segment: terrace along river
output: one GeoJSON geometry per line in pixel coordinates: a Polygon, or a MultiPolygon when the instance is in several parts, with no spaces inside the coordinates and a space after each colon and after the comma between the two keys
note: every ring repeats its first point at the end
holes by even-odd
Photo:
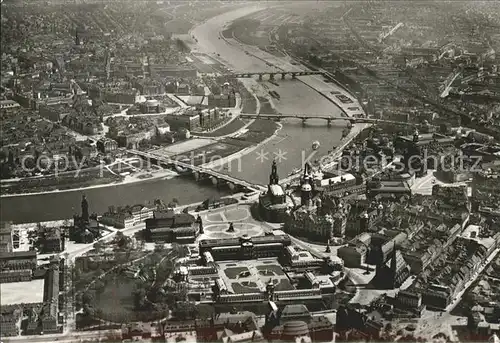
{"type": "MultiPolygon", "coordinates": [[[[122,205],[139,204],[159,198],[169,203],[175,196],[182,204],[198,202],[214,195],[225,195],[229,191],[224,188],[219,189],[210,185],[201,185],[188,177],[175,177],[171,179],[150,180],[138,183],[90,189],[83,191],[68,191],[57,193],[0,198],[0,213],[2,220],[11,220],[17,223],[44,221],[68,218],[79,211],[82,192],[88,197],[91,212],[103,213],[111,205],[118,206],[122,205]]],[[[228,173],[251,182],[267,184],[271,161],[275,153],[284,152],[278,170],[281,178],[285,177],[294,169],[301,166],[302,156],[310,156],[312,142],[317,140],[322,144],[316,153],[318,157],[324,154],[339,142],[342,128],[338,127],[327,128],[324,122],[311,120],[304,128],[299,122],[283,122],[283,128],[276,137],[261,147],[241,158],[241,169],[237,168],[237,161],[232,162],[228,173]],[[268,153],[267,159],[257,159],[257,153],[261,151],[268,153]]],[[[250,55],[246,55],[240,48],[229,44],[217,37],[226,23],[254,11],[255,7],[236,10],[212,18],[194,29],[193,33],[197,38],[200,51],[209,53],[214,49],[230,64],[240,70],[261,70],[265,71],[270,69],[264,61],[250,55]]],[[[277,90],[282,99],[275,105],[281,113],[302,113],[339,115],[340,111],[336,106],[299,81],[277,80],[280,84],[277,90]]]]}

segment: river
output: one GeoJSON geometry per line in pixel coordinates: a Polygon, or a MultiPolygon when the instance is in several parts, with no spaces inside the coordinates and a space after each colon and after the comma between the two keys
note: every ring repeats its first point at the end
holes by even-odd
{"type": "MultiPolygon", "coordinates": [[[[161,199],[169,203],[174,197],[184,204],[202,201],[211,196],[229,194],[227,189],[197,183],[190,177],[173,177],[175,178],[153,180],[136,183],[77,191],[0,198],[0,214],[3,221],[10,220],[19,223],[53,220],[67,218],[80,211],[81,194],[85,193],[92,212],[102,213],[111,205],[143,204],[154,199],[161,199]]],[[[315,152],[318,157],[326,153],[339,142],[342,128],[334,125],[329,129],[322,120],[310,120],[305,127],[299,122],[284,122],[283,127],[275,137],[261,147],[231,163],[228,173],[252,182],[264,184],[268,183],[271,161],[276,156],[279,163],[278,170],[281,178],[285,177],[294,169],[300,167],[304,157],[310,156],[312,152],[312,142],[318,140],[322,146],[315,152]]],[[[228,22],[257,10],[256,5],[248,8],[240,9],[215,17],[194,28],[192,32],[198,40],[198,50],[212,55],[217,52],[223,60],[237,71],[267,71],[275,69],[267,65],[265,61],[245,53],[242,48],[218,38],[221,30],[228,22]]],[[[282,98],[275,103],[277,111],[285,114],[292,113],[340,115],[340,111],[334,104],[298,80],[277,81],[280,85],[275,88],[282,98]]]]}

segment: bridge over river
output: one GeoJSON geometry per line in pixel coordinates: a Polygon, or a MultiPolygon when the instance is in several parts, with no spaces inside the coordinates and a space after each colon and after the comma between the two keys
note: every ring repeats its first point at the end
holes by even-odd
{"type": "Polygon", "coordinates": [[[187,171],[191,171],[197,180],[203,179],[205,177],[210,177],[214,185],[219,185],[222,181],[226,183],[232,191],[238,186],[252,191],[262,191],[267,189],[261,185],[253,184],[241,179],[236,178],[220,172],[210,169],[171,159],[167,157],[151,152],[146,152],[130,149],[128,152],[144,159],[148,159],[154,164],[161,165],[167,167],[178,167],[187,171]]]}
{"type": "Polygon", "coordinates": [[[283,71],[279,71],[253,72],[243,72],[231,74],[224,75],[228,77],[245,78],[249,78],[254,76],[258,76],[259,80],[263,80],[263,76],[268,76],[270,80],[275,79],[275,76],[280,75],[282,79],[286,79],[286,75],[291,75],[292,79],[294,79],[298,76],[321,75],[326,73],[322,71],[287,71],[281,70],[283,71]]]}
{"type": "Polygon", "coordinates": [[[405,126],[421,127],[425,126],[425,124],[388,120],[371,118],[359,117],[345,117],[339,116],[317,115],[295,114],[240,114],[240,118],[251,119],[266,119],[276,121],[280,121],[284,119],[301,119],[304,125],[308,120],[313,119],[324,119],[329,127],[333,121],[347,121],[353,124],[359,123],[380,124],[402,125],[405,126]]]}

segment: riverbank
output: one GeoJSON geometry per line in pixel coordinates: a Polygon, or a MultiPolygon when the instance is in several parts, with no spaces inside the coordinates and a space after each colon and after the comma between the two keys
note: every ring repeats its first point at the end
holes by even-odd
{"type": "MultiPolygon", "coordinates": [[[[18,223],[45,221],[68,217],[80,212],[81,193],[84,192],[89,202],[90,212],[104,213],[110,204],[121,206],[144,203],[152,199],[161,199],[168,203],[175,197],[182,203],[195,203],[211,197],[221,197],[230,194],[228,187],[214,187],[210,180],[195,182],[191,176],[185,176],[174,173],[175,177],[146,179],[140,182],[114,184],[100,187],[46,193],[29,194],[29,197],[17,196],[1,197],[0,212],[3,220],[11,220],[18,223]]],[[[232,165],[230,175],[257,184],[267,184],[271,158],[281,156],[279,171],[281,175],[287,175],[291,171],[302,166],[302,157],[311,156],[311,143],[318,140],[321,144],[315,156],[323,155],[340,143],[341,129],[310,120],[306,126],[296,123],[283,122],[281,130],[275,132],[277,128],[273,121],[266,121],[267,128],[272,129],[270,135],[256,141],[258,134],[245,134],[243,129],[239,138],[231,138],[232,143],[242,146],[236,153],[240,156],[232,165]],[[242,154],[243,149],[252,147],[255,152],[242,154]],[[235,163],[241,163],[242,167],[240,171],[235,163]]],[[[192,31],[198,41],[197,45],[200,51],[212,57],[219,53],[229,66],[236,66],[233,70],[259,70],[266,71],[275,70],[261,60],[246,54],[240,47],[230,46],[223,40],[218,38],[218,33],[227,22],[255,10],[256,6],[249,6],[210,19],[192,31]]],[[[285,107],[289,112],[297,111],[296,103],[300,102],[307,113],[324,113],[338,110],[320,96],[313,96],[313,91],[303,85],[304,93],[294,100],[292,95],[280,94],[283,100],[278,102],[278,111],[285,107]]],[[[215,139],[215,143],[210,148],[215,155],[221,155],[225,148],[223,143],[219,144],[226,137],[215,139]]],[[[256,113],[260,104],[253,100],[256,113]]],[[[287,86],[283,86],[283,93],[289,92],[287,86]]]]}
{"type": "Polygon", "coordinates": [[[125,177],[124,180],[111,183],[102,184],[89,186],[85,187],[73,188],[58,190],[35,192],[28,193],[8,194],[1,194],[0,198],[18,197],[27,196],[34,196],[44,194],[57,194],[65,192],[83,191],[93,189],[109,187],[123,185],[131,184],[139,182],[150,181],[165,178],[172,178],[178,176],[178,173],[168,170],[160,170],[155,172],[140,172],[135,175],[130,175],[125,177]]]}
{"type": "MultiPolygon", "coordinates": [[[[319,69],[324,75],[300,76],[296,78],[333,104],[342,112],[343,116],[354,117],[365,117],[366,115],[362,107],[357,98],[346,89],[341,83],[334,79],[332,75],[325,70],[319,69]]],[[[242,50],[248,55],[250,55],[279,70],[296,71],[319,70],[316,68],[312,68],[310,64],[300,59],[296,59],[291,56],[285,50],[282,57],[272,54],[256,45],[250,45],[244,42],[236,35],[232,31],[231,38],[226,37],[222,34],[220,35],[223,40],[232,45],[239,45],[242,50]]],[[[279,42],[272,42],[275,44],[279,42]]]]}
{"type": "MultiPolygon", "coordinates": [[[[238,151],[231,152],[225,157],[223,151],[217,151],[219,158],[213,162],[218,166],[236,159],[247,153],[254,151],[259,146],[263,145],[276,134],[279,129],[274,131],[269,137],[265,131],[256,131],[252,129],[252,125],[256,124],[254,119],[242,127],[238,126],[236,131],[220,137],[211,137],[215,139],[223,139],[213,144],[222,144],[224,139],[232,139],[241,144],[240,146],[234,145],[236,149],[240,148],[238,151]],[[245,140],[244,135],[250,135],[249,139],[245,140]],[[256,137],[255,134],[262,135],[262,138],[256,137]]],[[[9,194],[1,194],[0,198],[4,198],[30,196],[45,194],[60,194],[66,192],[71,192],[78,191],[83,192],[88,190],[108,187],[119,186],[161,179],[171,179],[180,175],[176,172],[162,169],[153,172],[143,171],[137,173],[133,175],[126,175],[123,180],[110,183],[106,183],[82,187],[41,191],[35,192],[28,192],[9,194]]],[[[205,150],[209,150],[210,146],[197,149],[184,151],[178,154],[183,155],[191,153],[195,157],[201,152],[202,156],[207,157],[205,150]]],[[[210,165],[202,165],[205,167],[213,167],[210,165]]],[[[227,151],[231,151],[228,146],[227,151]]],[[[227,142],[229,145],[231,142],[227,142]]]]}
{"type": "MultiPolygon", "coordinates": [[[[227,165],[230,173],[231,162],[235,160],[240,159],[242,156],[250,154],[258,148],[266,144],[272,140],[277,136],[279,131],[283,128],[283,124],[277,123],[278,127],[271,136],[265,139],[259,143],[255,145],[251,146],[240,151],[225,158],[220,159],[216,161],[208,163],[202,166],[206,168],[216,168],[220,169],[222,166],[227,165]]],[[[241,164],[239,164],[239,168],[241,168],[241,164]]]]}

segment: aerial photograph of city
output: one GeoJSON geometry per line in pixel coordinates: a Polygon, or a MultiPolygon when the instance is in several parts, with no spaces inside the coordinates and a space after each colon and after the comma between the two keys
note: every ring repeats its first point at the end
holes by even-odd
{"type": "Polygon", "coordinates": [[[329,0],[1,0],[0,159],[0,343],[165,342],[173,343],[316,342],[500,342],[500,16],[500,1],[460,0],[329,0]]]}

